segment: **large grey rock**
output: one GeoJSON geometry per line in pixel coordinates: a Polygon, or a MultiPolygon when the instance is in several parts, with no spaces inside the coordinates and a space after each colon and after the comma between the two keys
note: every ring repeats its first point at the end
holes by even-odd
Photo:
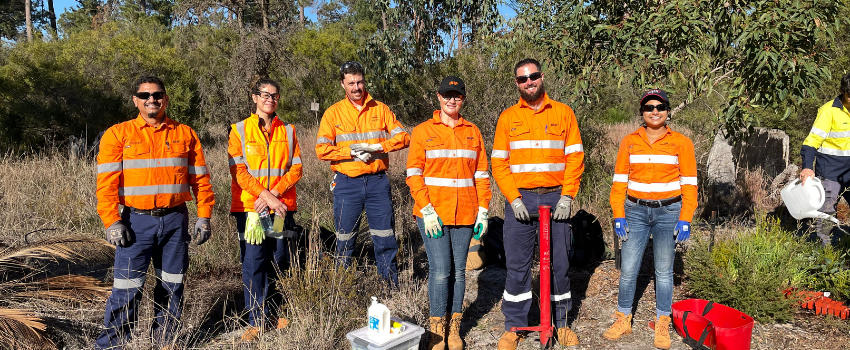
{"type": "Polygon", "coordinates": [[[736,163],[733,154],[733,146],[730,141],[725,136],[721,130],[715,136],[713,144],[708,156],[707,167],[707,178],[709,186],[713,186],[715,191],[722,195],[727,195],[734,187],[737,171],[736,163]]]}
{"type": "Polygon", "coordinates": [[[753,170],[757,168],[761,168],[768,179],[772,179],[781,174],[785,171],[789,164],[789,137],[784,131],[776,129],[760,128],[755,128],[754,132],[752,133],[742,142],[737,143],[733,148],[733,152],[738,167],[753,170]]]}

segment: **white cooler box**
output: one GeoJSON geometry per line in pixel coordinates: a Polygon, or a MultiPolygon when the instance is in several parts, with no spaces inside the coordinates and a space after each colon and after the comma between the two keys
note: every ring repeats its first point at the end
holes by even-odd
{"type": "Polygon", "coordinates": [[[397,335],[392,334],[385,340],[383,340],[379,343],[369,338],[368,333],[368,328],[364,327],[350,332],[345,336],[350,341],[352,350],[417,350],[419,347],[420,339],[425,330],[421,327],[396,319],[395,320],[401,322],[405,328],[403,332],[397,335]]]}

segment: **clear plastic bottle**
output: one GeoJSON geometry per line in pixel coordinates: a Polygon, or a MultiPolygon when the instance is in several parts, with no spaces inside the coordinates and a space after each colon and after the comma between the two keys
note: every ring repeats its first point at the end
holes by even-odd
{"type": "Polygon", "coordinates": [[[273,222],[274,212],[270,211],[267,207],[259,214],[260,218],[260,221],[264,231],[267,235],[270,234],[274,234],[273,222]]]}

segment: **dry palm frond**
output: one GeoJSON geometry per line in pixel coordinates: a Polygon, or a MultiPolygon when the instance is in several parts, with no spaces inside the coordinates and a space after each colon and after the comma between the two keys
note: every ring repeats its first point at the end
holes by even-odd
{"type": "Polygon", "coordinates": [[[62,259],[76,263],[82,261],[95,261],[101,259],[111,258],[113,253],[113,247],[106,241],[102,239],[96,239],[81,235],[66,235],[47,239],[19,248],[10,248],[0,252],[0,267],[25,268],[27,267],[26,263],[21,261],[26,259],[55,260],[62,259]]]}
{"type": "Polygon", "coordinates": [[[18,298],[55,299],[64,301],[83,302],[93,302],[105,300],[109,293],[112,287],[92,277],[77,275],[62,275],[28,283],[27,290],[18,293],[10,298],[18,298]]]}
{"type": "Polygon", "coordinates": [[[0,340],[5,344],[11,345],[15,348],[55,349],[55,344],[43,334],[47,327],[40,318],[33,315],[30,310],[0,308],[0,340]]]}

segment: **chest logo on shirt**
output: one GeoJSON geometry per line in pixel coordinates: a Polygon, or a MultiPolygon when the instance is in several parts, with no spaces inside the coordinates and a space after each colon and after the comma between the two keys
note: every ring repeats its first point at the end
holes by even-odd
{"type": "Polygon", "coordinates": [[[560,124],[557,123],[553,123],[555,124],[549,124],[549,126],[556,127],[560,124]]]}

